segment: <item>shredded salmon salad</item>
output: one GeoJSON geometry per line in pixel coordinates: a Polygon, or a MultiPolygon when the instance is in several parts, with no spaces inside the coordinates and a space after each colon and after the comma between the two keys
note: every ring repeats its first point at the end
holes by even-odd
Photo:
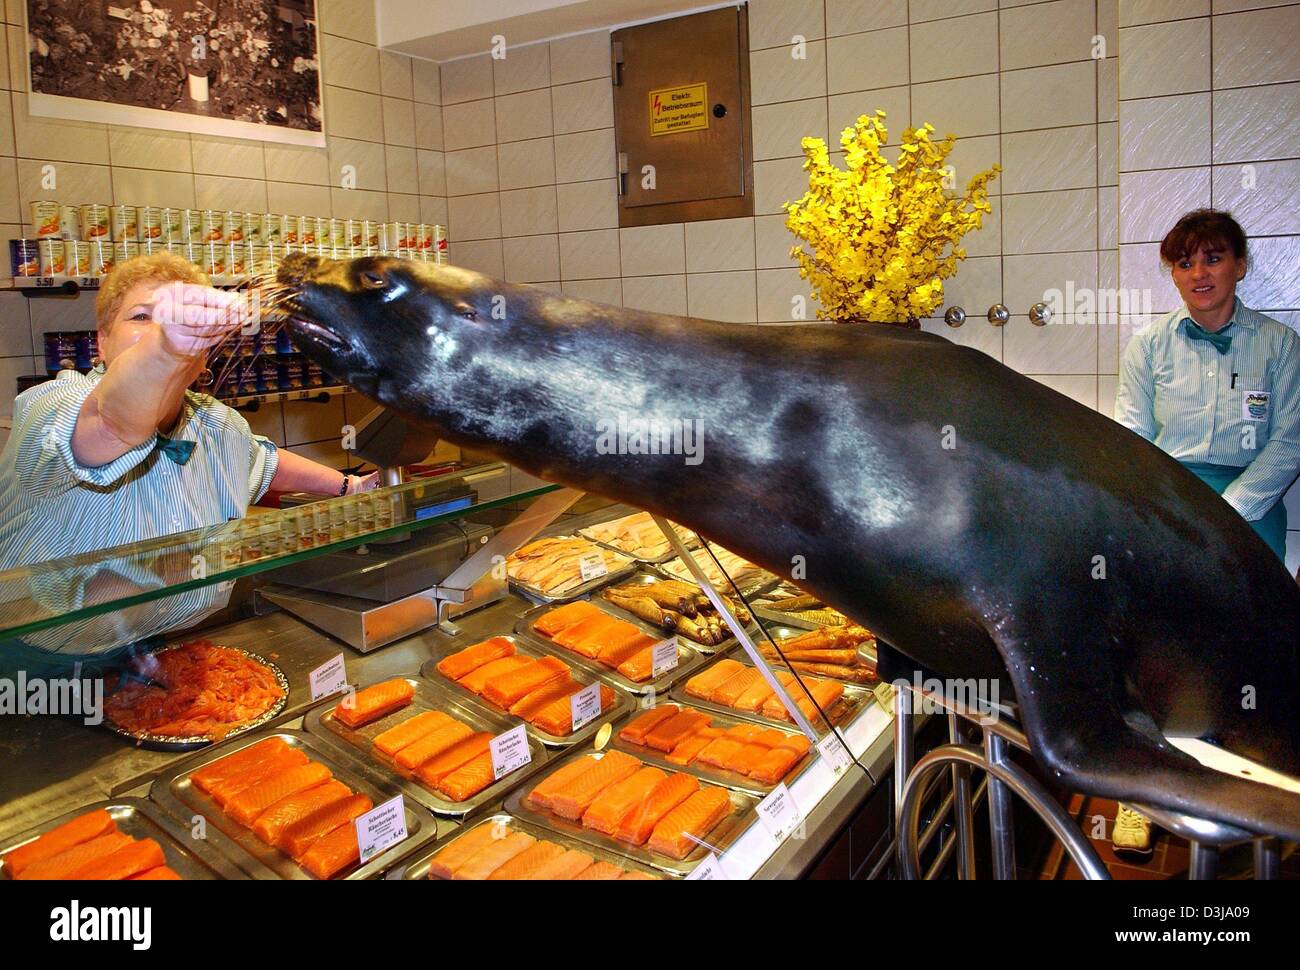
{"type": "MultiPolygon", "coordinates": [[[[105,715],[116,727],[131,733],[218,740],[262,716],[282,699],[284,692],[271,668],[239,651],[199,639],[154,653],[133,658],[129,668],[165,686],[165,690],[131,681],[105,699],[105,715]]],[[[117,678],[111,678],[108,687],[111,691],[117,678]]]]}

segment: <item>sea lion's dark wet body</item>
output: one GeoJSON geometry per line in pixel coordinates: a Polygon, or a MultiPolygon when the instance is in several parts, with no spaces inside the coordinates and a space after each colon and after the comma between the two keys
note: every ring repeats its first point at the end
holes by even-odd
{"type": "Polygon", "coordinates": [[[368,258],[348,263],[290,262],[281,280],[299,286],[300,321],[289,325],[300,347],[338,377],[402,413],[435,426],[448,440],[490,452],[534,474],[672,517],[784,577],[806,563],[800,583],[941,677],[1000,679],[1014,694],[1035,753],[1064,785],[1081,791],[1154,805],[1300,839],[1300,796],[1203,768],[1170,746],[1160,733],[1202,737],[1277,770],[1300,778],[1300,590],[1262,540],[1226,503],[1163,452],[1104,417],[979,353],[934,336],[874,325],[744,326],[610,308],[497,281],[463,270],[368,258]],[[689,466],[681,455],[601,454],[598,428],[620,417],[704,420],[703,462],[689,466]]]}

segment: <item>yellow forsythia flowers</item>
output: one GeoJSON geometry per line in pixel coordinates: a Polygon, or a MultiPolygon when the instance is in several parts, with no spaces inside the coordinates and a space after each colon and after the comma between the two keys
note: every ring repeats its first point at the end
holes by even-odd
{"type": "Polygon", "coordinates": [[[984,213],[990,212],[986,188],[1001,170],[999,165],[970,179],[964,197],[958,198],[946,191],[944,162],[953,147],[953,136],[934,144],[931,124],[905,130],[897,166],[891,166],[879,151],[887,138],[884,110],[863,116],[841,134],[847,170],[831,165],[827,144],[817,137],[802,140],[810,189],[800,200],[786,204],[788,229],[808,246],[791,249],[819,302],[818,319],[901,322],[926,316],[943,302],[943,280],[953,275],[966,252],[955,244],[969,231],[981,226],[984,213]]]}

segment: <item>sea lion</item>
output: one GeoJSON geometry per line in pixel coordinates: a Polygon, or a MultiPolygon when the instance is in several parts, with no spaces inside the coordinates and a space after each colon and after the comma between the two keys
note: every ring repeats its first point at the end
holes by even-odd
{"type": "Polygon", "coordinates": [[[788,579],[802,566],[800,584],[939,677],[994,679],[1013,692],[1035,756],[1069,789],[1178,811],[1292,839],[1300,839],[1300,795],[1205,768],[1170,746],[1161,733],[1201,737],[1291,776],[1300,777],[1299,663],[1300,589],[1248,524],[1199,480],[1154,446],[1105,417],[979,353],[937,336],[873,324],[738,325],[608,307],[460,270],[379,257],[337,262],[296,255],[281,268],[279,282],[294,293],[288,326],[296,345],[339,379],[460,444],[484,450],[538,476],[668,516],[788,579]],[[611,447],[606,433],[620,421],[703,422],[700,458],[611,447]]]}

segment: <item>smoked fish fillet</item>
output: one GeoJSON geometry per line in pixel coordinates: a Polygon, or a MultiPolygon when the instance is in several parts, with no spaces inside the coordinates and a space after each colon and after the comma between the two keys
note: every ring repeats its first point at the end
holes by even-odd
{"type": "Polygon", "coordinates": [[[342,700],[334,709],[334,716],[347,726],[355,729],[389,714],[409,704],[414,696],[414,686],[403,678],[396,678],[367,687],[342,700]]]}
{"type": "Polygon", "coordinates": [[[513,642],[503,636],[496,636],[466,648],[439,661],[437,665],[438,671],[451,680],[457,681],[479,667],[489,662],[516,654],[513,642]]]}
{"type": "Polygon", "coordinates": [[[675,764],[684,766],[689,764],[715,739],[721,736],[723,732],[718,729],[707,727],[701,729],[677,744],[667,756],[667,760],[675,764]]]}
{"type": "Polygon", "coordinates": [[[661,819],[654,829],[648,845],[651,850],[678,859],[685,858],[714,827],[731,813],[733,808],[729,794],[723,788],[709,787],[698,791],[661,819]]]}
{"type": "Polygon", "coordinates": [[[610,637],[598,652],[595,659],[604,665],[613,668],[617,668],[640,653],[652,648],[659,642],[656,638],[643,633],[635,628],[623,636],[610,637]]]}
{"type": "Polygon", "coordinates": [[[313,843],[299,861],[304,868],[319,879],[329,879],[348,866],[359,861],[360,855],[359,846],[355,825],[343,823],[313,843]]]}
{"type": "Polygon", "coordinates": [[[529,847],[496,870],[488,877],[490,881],[519,880],[534,880],[538,871],[564,854],[564,848],[552,842],[540,841],[529,847]]]}
{"type": "Polygon", "coordinates": [[[289,750],[289,746],[282,738],[272,737],[208,764],[190,775],[190,781],[202,791],[210,793],[214,787],[236,775],[261,763],[283,754],[289,750]]]}
{"type": "Polygon", "coordinates": [[[259,784],[283,772],[308,763],[310,759],[302,750],[290,746],[288,749],[272,757],[226,779],[216,782],[209,793],[215,802],[224,809],[234,797],[246,790],[259,784]]]}
{"type": "Polygon", "coordinates": [[[452,723],[436,729],[418,740],[400,749],[394,759],[397,765],[408,771],[415,771],[423,764],[442,754],[474,733],[471,727],[453,719],[452,723]]]}
{"type": "Polygon", "coordinates": [[[635,683],[644,682],[652,677],[654,670],[653,666],[654,644],[645,647],[617,666],[618,673],[635,683]]]}
{"type": "Polygon", "coordinates": [[[725,769],[728,762],[739,754],[746,746],[745,742],[735,739],[724,734],[703,749],[697,757],[698,762],[703,765],[712,766],[725,769]]]}
{"type": "Polygon", "coordinates": [[[607,788],[591,802],[582,815],[582,826],[606,834],[611,834],[629,813],[644,802],[658,785],[667,778],[667,773],[655,767],[643,767],[627,778],[607,788]]]}
{"type": "Polygon", "coordinates": [[[559,645],[593,658],[598,652],[599,643],[593,639],[606,630],[622,622],[615,617],[602,611],[598,611],[598,615],[592,616],[564,629],[552,637],[553,641],[559,645]],[[586,644],[584,648],[579,648],[578,644],[586,644]]]}
{"type": "Polygon", "coordinates": [[[130,881],[158,881],[162,880],[177,881],[183,880],[181,876],[169,867],[164,865],[150,869],[129,877],[130,881]]]}
{"type": "Polygon", "coordinates": [[[542,810],[551,810],[553,796],[576,778],[587,770],[591,763],[589,756],[570,761],[549,775],[526,796],[530,804],[542,810]]]}
{"type": "Polygon", "coordinates": [[[762,675],[757,668],[747,667],[737,673],[714,691],[710,699],[714,703],[729,707],[733,707],[736,701],[756,684],[763,683],[762,675]]]}
{"type": "MultiPolygon", "coordinates": [[[[626,621],[615,618],[614,622],[591,632],[572,645],[571,649],[595,660],[611,641],[622,642],[640,632],[638,628],[626,621]]],[[[572,631],[564,631],[563,635],[567,635],[572,631]]]]}
{"type": "Polygon", "coordinates": [[[348,797],[353,793],[348,786],[335,779],[291,795],[273,804],[258,816],[253,827],[254,834],[268,846],[278,847],[281,837],[287,828],[325,807],[348,797]]]}
{"type": "Polygon", "coordinates": [[[551,798],[551,810],[561,817],[576,821],[603,790],[635,773],[642,766],[639,759],[618,751],[609,751],[597,762],[594,758],[586,771],[576,777],[551,798]]]}
{"type": "Polygon", "coordinates": [[[33,841],[14,849],[4,857],[4,872],[11,878],[17,878],[30,865],[52,857],[75,846],[115,831],[116,825],[110,814],[103,808],[79,816],[43,834],[33,841]]]}
{"type": "Polygon", "coordinates": [[[621,878],[624,871],[619,867],[605,861],[598,861],[571,878],[576,881],[601,880],[613,880],[621,878]]]}
{"type": "Polygon", "coordinates": [[[435,757],[421,764],[417,771],[418,778],[430,786],[438,789],[444,778],[472,760],[489,752],[489,745],[492,735],[485,732],[473,733],[454,744],[435,757]]]}
{"type": "Polygon", "coordinates": [[[134,840],[115,829],[108,833],[70,847],[59,853],[32,863],[24,869],[17,879],[35,881],[69,879],[74,872],[95,861],[105,857],[130,844],[134,840]]]}
{"type": "MultiPolygon", "coordinates": [[[[798,707],[801,702],[807,702],[807,696],[803,689],[793,675],[787,672],[779,672],[778,678],[798,707]]],[[[760,711],[765,716],[778,720],[791,720],[779,696],[774,694],[764,704],[760,711]]],[[[818,681],[814,678],[805,677],[804,682],[813,687],[818,681]]]]}
{"type": "Polygon", "coordinates": [[[427,711],[416,715],[387,730],[376,736],[373,742],[374,749],[391,759],[399,751],[436,730],[454,723],[454,719],[440,711],[427,711]]]}
{"type": "Polygon", "coordinates": [[[675,773],[660,783],[641,806],[628,815],[613,833],[615,838],[636,845],[645,844],[657,824],[676,807],[700,790],[699,782],[693,777],[682,773],[675,773]]]}
{"type": "Polygon", "coordinates": [[[127,879],[139,873],[165,865],[166,861],[161,847],[154,839],[143,839],[129,844],[76,870],[67,877],[71,879],[98,881],[117,881],[127,879]]]}
{"type": "Polygon", "coordinates": [[[452,801],[457,802],[465,801],[495,782],[495,777],[490,751],[485,750],[443,778],[437,786],[438,790],[452,801]]]}
{"type": "Polygon", "coordinates": [[[476,669],[458,681],[460,685],[476,694],[482,694],[488,680],[528,665],[533,662],[531,658],[517,655],[511,655],[488,663],[476,669]]]}
{"type": "Polygon", "coordinates": [[[754,743],[742,746],[727,760],[723,767],[730,771],[736,772],[743,775],[747,775],[756,767],[758,763],[771,749],[763,745],[754,743]]]}
{"type": "Polygon", "coordinates": [[[524,696],[509,708],[510,713],[526,721],[531,721],[536,714],[554,701],[569,697],[582,689],[582,685],[569,674],[561,678],[555,679],[524,696]]]}
{"type": "Polygon", "coordinates": [[[761,677],[737,698],[732,706],[739,711],[755,712],[759,710],[767,699],[774,695],[773,688],[761,677]]]}
{"type": "Polygon", "coordinates": [[[457,869],[463,865],[477,853],[495,841],[504,840],[509,829],[500,829],[494,824],[482,824],[454,840],[431,859],[430,863],[429,878],[451,879],[457,869]]]}
{"type": "Polygon", "coordinates": [[[234,820],[247,827],[252,827],[257,817],[278,801],[289,796],[324,783],[332,778],[332,770],[318,762],[310,762],[305,765],[294,767],[238,794],[227,804],[226,811],[234,820]]]}
{"type": "Polygon", "coordinates": [[[538,881],[561,881],[573,879],[593,864],[593,857],[586,853],[576,849],[570,849],[533,872],[529,878],[538,881]]]}
{"type": "Polygon", "coordinates": [[[656,726],[677,714],[680,709],[674,704],[665,704],[645,711],[634,718],[620,730],[619,735],[620,739],[633,744],[643,745],[646,734],[656,726]]]}
{"type": "Polygon", "coordinates": [[[786,775],[790,768],[803,757],[803,753],[797,752],[788,747],[781,746],[768,750],[748,772],[749,776],[755,780],[768,784],[774,784],[786,775]]]}
{"type": "Polygon", "coordinates": [[[783,738],[772,747],[784,748],[788,748],[800,755],[805,754],[811,746],[809,739],[803,735],[791,735],[781,732],[783,738]]]}
{"type": "Polygon", "coordinates": [[[601,610],[589,602],[580,600],[549,611],[538,618],[532,626],[535,631],[549,638],[570,626],[596,615],[604,615],[601,610]]]}
{"type": "Polygon", "coordinates": [[[711,719],[710,715],[688,708],[682,710],[672,718],[658,725],[646,734],[644,744],[659,751],[671,752],[676,745],[710,723],[711,719]]]}
{"type": "Polygon", "coordinates": [[[483,848],[456,870],[452,877],[456,880],[486,880],[498,869],[529,848],[537,841],[533,836],[520,832],[512,832],[506,838],[494,841],[483,848]]]}
{"type": "Polygon", "coordinates": [[[701,673],[696,675],[688,680],[685,687],[686,693],[692,696],[707,700],[711,699],[714,691],[725,683],[732,677],[745,669],[745,665],[737,661],[723,658],[701,673]]]}
{"type": "MultiPolygon", "coordinates": [[[[573,729],[571,695],[553,701],[537,713],[532,719],[532,723],[542,730],[556,736],[564,736],[570,734],[573,729]]],[[[616,696],[612,689],[602,684],[600,688],[601,712],[609,710],[615,704],[616,696]]]]}
{"type": "Polygon", "coordinates": [[[281,837],[280,849],[300,861],[317,842],[341,827],[354,831],[355,827],[351,823],[358,817],[373,808],[372,800],[364,794],[356,794],[327,806],[286,828],[281,837]]]}
{"type": "Polygon", "coordinates": [[[507,710],[528,694],[545,686],[555,679],[570,676],[569,666],[556,657],[544,656],[523,667],[489,679],[485,685],[482,696],[487,700],[507,710]]]}

